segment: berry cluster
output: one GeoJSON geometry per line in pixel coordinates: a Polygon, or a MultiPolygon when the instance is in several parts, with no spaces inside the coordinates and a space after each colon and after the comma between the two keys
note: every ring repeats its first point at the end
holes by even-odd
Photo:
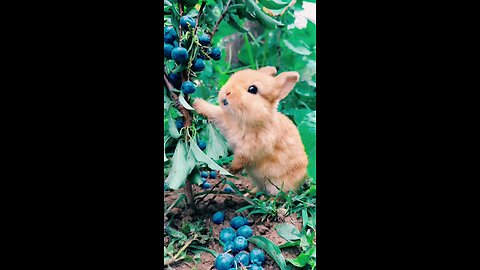
{"type": "MultiPolygon", "coordinates": [[[[217,47],[210,48],[211,38],[208,34],[204,33],[200,35],[194,35],[196,26],[196,22],[190,17],[186,15],[180,18],[180,25],[183,33],[184,33],[180,41],[176,29],[172,26],[166,26],[164,29],[164,57],[168,60],[172,59],[178,66],[184,67],[179,70],[188,69],[189,74],[193,73],[194,74],[203,71],[205,68],[205,61],[212,59],[216,61],[220,60],[222,55],[221,50],[217,47]]],[[[171,72],[166,76],[175,89],[181,90],[185,94],[191,94],[195,92],[196,88],[195,84],[188,80],[182,82],[180,71],[178,72],[171,72]]]]}
{"type": "MultiPolygon", "coordinates": [[[[215,268],[219,270],[224,270],[237,269],[241,266],[251,269],[260,270],[265,261],[265,255],[263,251],[257,248],[252,249],[250,253],[246,251],[248,248],[248,243],[247,239],[253,236],[253,231],[249,224],[249,220],[241,216],[236,216],[230,220],[230,226],[221,230],[219,237],[224,245],[224,253],[218,255],[215,261],[215,268]],[[236,256],[231,255],[236,253],[236,256]]],[[[224,222],[225,214],[221,211],[217,211],[212,217],[213,223],[220,224],[224,222]]]]}

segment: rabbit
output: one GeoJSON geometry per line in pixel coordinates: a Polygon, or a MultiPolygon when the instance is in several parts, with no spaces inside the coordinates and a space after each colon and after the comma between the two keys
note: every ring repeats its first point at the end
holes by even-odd
{"type": "Polygon", "coordinates": [[[283,72],[276,76],[277,71],[275,67],[268,66],[255,70],[248,69],[239,71],[233,74],[219,92],[218,97],[219,106],[215,106],[200,98],[195,99],[192,106],[198,113],[207,117],[214,125],[218,127],[233,149],[234,157],[229,171],[235,175],[244,168],[256,187],[250,192],[253,194],[259,191],[265,191],[269,194],[276,195],[282,187],[284,191],[295,190],[303,183],[308,176],[307,171],[308,159],[298,129],[288,117],[277,111],[279,101],[285,98],[299,80],[299,72],[283,72]]]}

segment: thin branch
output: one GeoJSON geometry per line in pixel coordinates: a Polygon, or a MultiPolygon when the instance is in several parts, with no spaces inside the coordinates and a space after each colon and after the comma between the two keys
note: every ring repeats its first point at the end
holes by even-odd
{"type": "Polygon", "coordinates": [[[201,17],[202,13],[203,10],[206,5],[206,1],[204,0],[203,0],[198,12],[198,14],[196,20],[196,25],[194,31],[194,35],[196,34],[199,23],[199,18],[201,17]]]}
{"type": "Polygon", "coordinates": [[[212,41],[214,36],[218,29],[218,27],[220,23],[224,18],[225,17],[229,7],[232,1],[233,0],[229,0],[224,8],[224,9],[220,17],[217,21],[212,31],[212,33],[210,36],[212,41]]]}

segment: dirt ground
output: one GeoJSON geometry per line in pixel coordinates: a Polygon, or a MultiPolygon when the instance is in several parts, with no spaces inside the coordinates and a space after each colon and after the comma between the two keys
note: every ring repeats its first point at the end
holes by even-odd
{"type": "MultiPolygon", "coordinates": [[[[182,209],[178,208],[173,208],[171,212],[174,212],[172,217],[169,213],[168,221],[173,219],[171,225],[177,229],[182,222],[195,220],[197,219],[204,220],[206,228],[210,228],[213,224],[213,236],[219,239],[219,234],[222,229],[230,226],[229,221],[235,216],[240,214],[233,213],[238,209],[249,204],[236,194],[218,194],[220,195],[209,194],[204,200],[197,204],[198,210],[194,216],[192,211],[187,211],[185,204],[180,205],[182,209]],[[226,214],[224,223],[218,225],[213,223],[211,220],[212,215],[218,211],[222,211],[226,214]],[[211,198],[215,198],[207,209],[206,207],[211,198]]],[[[250,218],[255,223],[251,226],[255,235],[265,236],[278,246],[287,242],[277,234],[274,228],[277,224],[282,223],[282,221],[271,221],[267,220],[261,223],[261,216],[256,215],[250,218]]],[[[207,270],[214,269],[215,256],[207,252],[201,252],[201,263],[196,265],[199,270],[207,270]]],[[[248,178],[244,178],[239,175],[236,175],[241,178],[238,180],[232,179],[231,181],[241,190],[247,189],[251,190],[253,187],[248,178]]],[[[175,191],[166,191],[164,200],[167,205],[171,205],[183,191],[183,189],[175,191]]],[[[282,253],[285,258],[294,258],[301,252],[295,247],[282,249],[282,253]]],[[[285,218],[283,222],[288,222],[294,225],[300,230],[302,226],[302,220],[294,214],[285,218]]],[[[183,270],[190,270],[195,266],[194,263],[179,262],[170,266],[174,269],[183,270]]],[[[263,268],[269,270],[275,270],[280,269],[272,259],[266,254],[266,260],[263,268]]],[[[205,246],[219,253],[223,252],[223,248],[218,241],[212,240],[205,246]]],[[[193,190],[194,194],[204,190],[200,187],[193,184],[193,190]]],[[[216,180],[208,179],[209,183],[213,186],[221,180],[217,178],[216,180]]],[[[248,252],[256,247],[252,244],[249,244],[248,252]]],[[[168,242],[168,239],[164,239],[164,243],[168,242]]]]}

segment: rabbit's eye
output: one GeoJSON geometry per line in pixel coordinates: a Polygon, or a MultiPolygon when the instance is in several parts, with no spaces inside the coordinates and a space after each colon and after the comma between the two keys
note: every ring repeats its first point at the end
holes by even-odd
{"type": "Polygon", "coordinates": [[[257,92],[257,87],[254,85],[253,85],[249,87],[248,90],[249,93],[256,94],[257,92]]]}

